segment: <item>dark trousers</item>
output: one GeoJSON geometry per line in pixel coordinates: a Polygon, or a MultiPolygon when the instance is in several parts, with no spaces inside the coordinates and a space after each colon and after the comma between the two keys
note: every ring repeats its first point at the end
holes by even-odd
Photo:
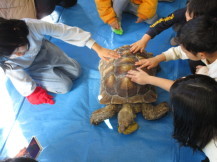
{"type": "Polygon", "coordinates": [[[40,19],[50,14],[54,11],[56,5],[59,5],[65,8],[71,7],[72,6],[76,4],[77,2],[77,0],[35,0],[36,14],[38,15],[36,15],[38,19],[40,19]]]}

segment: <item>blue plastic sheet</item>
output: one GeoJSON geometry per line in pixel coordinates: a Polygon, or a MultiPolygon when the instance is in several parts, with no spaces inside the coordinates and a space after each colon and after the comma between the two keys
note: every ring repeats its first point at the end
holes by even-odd
{"type": "MultiPolygon", "coordinates": [[[[104,106],[98,103],[97,97],[99,93],[100,81],[100,77],[98,69],[99,58],[96,53],[85,47],[76,47],[59,40],[47,37],[54,43],[62,49],[71,57],[77,60],[82,66],[82,76],[74,82],[73,89],[68,93],[63,95],[59,94],[51,94],[55,97],[56,105],[32,105],[16,91],[10,81],[6,81],[7,92],[1,92],[0,93],[7,93],[10,99],[10,106],[7,101],[2,101],[0,108],[1,112],[0,127],[0,159],[13,156],[30,141],[32,136],[36,136],[40,142],[44,149],[38,158],[39,161],[44,162],[119,162],[123,161],[128,162],[198,162],[206,157],[200,152],[194,152],[189,148],[185,147],[179,147],[178,143],[171,137],[173,128],[172,121],[172,113],[156,121],[148,121],[143,118],[141,114],[138,114],[136,120],[140,126],[137,131],[129,135],[119,134],[117,130],[117,118],[114,117],[96,126],[91,125],[89,121],[92,112],[104,106]]],[[[124,12],[122,24],[125,35],[120,36],[112,33],[110,27],[102,22],[97,13],[95,4],[93,0],[79,0],[77,4],[71,8],[65,9],[58,6],[51,16],[54,22],[60,22],[72,26],[77,26],[92,33],[92,37],[101,45],[106,48],[113,49],[124,45],[131,44],[141,38],[147,30],[149,26],[145,23],[135,24],[136,16],[124,12]]],[[[187,61],[178,60],[176,61],[164,62],[160,64],[162,70],[156,75],[166,78],[174,80],[180,77],[190,74],[187,61]]],[[[170,47],[169,41],[175,34],[172,29],[168,29],[150,41],[147,47],[147,52],[153,52],[155,56],[166,50],[170,47]]],[[[185,6],[185,0],[177,0],[171,3],[165,2],[160,2],[158,6],[158,13],[159,17],[163,17],[177,9],[185,6]]],[[[169,102],[168,93],[157,87],[158,99],[156,103],[164,101],[169,102]]]]}

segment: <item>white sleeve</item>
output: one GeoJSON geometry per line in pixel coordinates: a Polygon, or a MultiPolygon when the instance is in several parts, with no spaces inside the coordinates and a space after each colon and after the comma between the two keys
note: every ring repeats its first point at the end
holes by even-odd
{"type": "Polygon", "coordinates": [[[188,59],[187,55],[185,53],[181,48],[181,46],[177,46],[179,47],[173,47],[164,52],[163,53],[166,58],[166,61],[181,59],[188,59]]]}
{"type": "Polygon", "coordinates": [[[202,149],[203,151],[209,159],[210,162],[217,162],[217,153],[216,155],[217,151],[216,143],[217,141],[216,142],[217,139],[215,138],[213,139],[202,149]]]}
{"type": "Polygon", "coordinates": [[[40,34],[47,35],[60,39],[70,44],[82,47],[85,46],[86,46],[89,48],[91,48],[95,42],[91,37],[91,34],[77,27],[73,27],[60,23],[51,23],[40,20],[32,19],[24,19],[29,27],[30,25],[31,27],[31,29],[40,34]]]}
{"type": "Polygon", "coordinates": [[[206,66],[209,68],[208,75],[213,78],[217,81],[217,59],[216,61],[209,65],[206,66]]]}
{"type": "Polygon", "coordinates": [[[7,69],[5,72],[6,76],[10,79],[14,86],[17,90],[22,96],[28,96],[35,90],[36,86],[36,84],[34,80],[22,69],[7,69]]]}
{"type": "Polygon", "coordinates": [[[203,66],[195,73],[197,74],[208,75],[209,70],[207,66],[203,66]]]}

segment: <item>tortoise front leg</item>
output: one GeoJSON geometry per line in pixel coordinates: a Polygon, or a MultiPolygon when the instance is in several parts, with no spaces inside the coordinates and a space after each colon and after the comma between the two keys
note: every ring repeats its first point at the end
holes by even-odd
{"type": "Polygon", "coordinates": [[[117,114],[117,113],[120,109],[118,105],[116,105],[110,104],[112,105],[107,105],[106,107],[99,109],[93,112],[91,116],[90,123],[96,125],[100,123],[106,119],[110,118],[116,114],[117,114]]]}
{"type": "Polygon", "coordinates": [[[160,118],[166,114],[169,110],[169,107],[167,103],[165,102],[163,102],[161,103],[156,106],[154,106],[150,104],[143,103],[142,106],[142,113],[144,118],[148,120],[155,120],[160,118]]]}

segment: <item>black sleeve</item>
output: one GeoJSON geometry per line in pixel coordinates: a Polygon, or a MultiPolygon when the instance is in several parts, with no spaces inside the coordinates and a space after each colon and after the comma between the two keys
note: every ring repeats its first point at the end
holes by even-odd
{"type": "Polygon", "coordinates": [[[157,35],[161,33],[163,31],[167,29],[177,23],[185,23],[186,21],[185,15],[186,9],[186,7],[175,11],[167,16],[168,17],[161,18],[151,25],[149,29],[146,33],[147,34],[151,36],[151,38],[153,38],[157,35]]]}

